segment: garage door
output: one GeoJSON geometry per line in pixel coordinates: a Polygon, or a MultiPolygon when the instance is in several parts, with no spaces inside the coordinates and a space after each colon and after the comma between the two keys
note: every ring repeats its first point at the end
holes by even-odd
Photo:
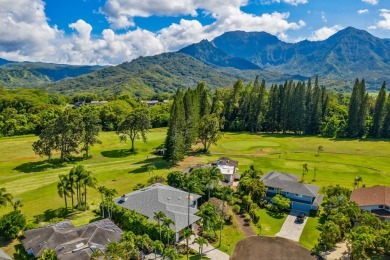
{"type": "Polygon", "coordinates": [[[292,209],[306,212],[310,212],[311,205],[297,202],[293,202],[292,200],[291,205],[291,207],[292,209]]]}

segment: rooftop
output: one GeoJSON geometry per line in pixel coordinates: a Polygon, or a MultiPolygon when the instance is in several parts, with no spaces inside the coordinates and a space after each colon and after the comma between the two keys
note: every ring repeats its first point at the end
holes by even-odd
{"type": "Polygon", "coordinates": [[[276,172],[271,171],[265,175],[261,179],[265,186],[269,187],[278,188],[286,192],[303,195],[311,197],[316,197],[320,188],[319,186],[298,182],[300,176],[291,174],[276,172]]]}
{"type": "Polygon", "coordinates": [[[24,233],[25,239],[21,240],[26,251],[31,252],[35,257],[39,257],[45,249],[54,250],[59,260],[60,259],[76,259],[81,260],[90,258],[92,254],[97,248],[104,252],[104,246],[114,241],[120,241],[122,234],[122,230],[118,227],[109,219],[104,219],[79,227],[74,227],[70,221],[64,221],[35,229],[25,231],[24,233]]]}
{"type": "MultiPolygon", "coordinates": [[[[188,221],[188,192],[169,186],[161,184],[154,184],[152,185],[125,195],[114,200],[115,203],[125,208],[136,211],[136,212],[145,216],[151,221],[156,222],[153,218],[155,213],[161,211],[165,213],[167,217],[173,220],[175,225],[170,226],[177,232],[187,227],[188,221]]],[[[195,215],[194,214],[199,210],[193,207],[190,207],[190,225],[201,218],[195,215]]],[[[191,194],[190,197],[191,202],[193,202],[200,198],[201,196],[197,194],[191,194]]]]}
{"type": "Polygon", "coordinates": [[[384,205],[390,206],[390,187],[384,186],[376,186],[372,187],[369,187],[359,188],[352,191],[351,198],[350,200],[355,202],[360,206],[384,205]]]}
{"type": "Polygon", "coordinates": [[[217,160],[218,161],[212,162],[212,165],[219,165],[223,164],[224,165],[238,167],[238,161],[234,160],[229,159],[231,158],[223,157],[222,157],[217,160]]]}

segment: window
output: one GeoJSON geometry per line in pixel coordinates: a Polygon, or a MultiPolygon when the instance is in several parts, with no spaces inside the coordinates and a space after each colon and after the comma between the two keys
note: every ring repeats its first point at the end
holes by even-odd
{"type": "Polygon", "coordinates": [[[289,192],[286,192],[286,195],[289,195],[289,192]]]}
{"type": "Polygon", "coordinates": [[[384,205],[379,205],[378,208],[383,209],[384,207],[384,205]]]}
{"type": "Polygon", "coordinates": [[[390,207],[389,206],[385,206],[385,209],[388,210],[390,209],[390,207]]]}
{"type": "Polygon", "coordinates": [[[294,194],[294,196],[298,197],[302,197],[302,195],[300,194],[294,194]]]}

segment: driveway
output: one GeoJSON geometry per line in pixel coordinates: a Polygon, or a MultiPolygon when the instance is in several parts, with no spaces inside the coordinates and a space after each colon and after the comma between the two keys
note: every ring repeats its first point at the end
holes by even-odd
{"type": "MultiPolygon", "coordinates": [[[[215,248],[211,245],[204,245],[203,248],[203,255],[208,258],[214,260],[229,260],[230,256],[224,252],[221,251],[215,248]]],[[[199,249],[199,245],[195,243],[194,242],[194,241],[196,237],[195,235],[192,235],[189,240],[189,247],[197,251],[198,253],[199,249]]],[[[185,244],[187,242],[184,240],[179,243],[181,243],[185,244]]]]}
{"type": "Polygon", "coordinates": [[[276,236],[285,238],[298,242],[308,218],[309,217],[306,217],[303,223],[295,223],[296,218],[299,212],[295,211],[291,211],[287,217],[281,229],[276,235],[276,236]]]}

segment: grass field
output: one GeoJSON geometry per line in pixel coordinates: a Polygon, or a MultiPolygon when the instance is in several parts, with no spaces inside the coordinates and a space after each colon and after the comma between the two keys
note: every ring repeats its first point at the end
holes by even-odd
{"type": "MultiPolygon", "coordinates": [[[[370,186],[381,184],[390,186],[390,145],[388,141],[335,140],[315,137],[286,136],[278,135],[259,135],[244,133],[225,133],[223,138],[216,146],[211,146],[211,154],[207,155],[193,156],[185,159],[179,168],[187,167],[192,164],[209,162],[221,156],[226,156],[239,161],[239,170],[243,173],[252,163],[264,172],[272,170],[300,174],[304,163],[308,164],[309,172],[305,178],[305,182],[322,186],[339,184],[352,189],[353,180],[357,176],[361,176],[365,185],[370,186]],[[324,146],[324,151],[319,156],[315,156],[319,145],[324,146]],[[313,181],[314,167],[318,167],[316,180],[313,181]]],[[[24,204],[22,211],[31,221],[36,216],[45,213],[49,215],[56,209],[63,207],[64,201],[57,195],[56,184],[58,180],[58,175],[66,173],[76,164],[69,164],[60,168],[55,168],[46,162],[46,158],[41,158],[33,153],[31,146],[32,142],[37,139],[34,135],[0,139],[0,187],[4,187],[16,197],[22,199],[24,204]]],[[[78,161],[94,174],[100,185],[116,189],[120,195],[131,190],[136,183],[145,183],[150,176],[146,169],[148,165],[153,164],[157,167],[155,174],[166,176],[169,172],[178,169],[169,169],[167,163],[160,158],[153,155],[154,148],[163,143],[167,129],[153,129],[148,136],[148,143],[137,141],[135,147],[139,149],[137,154],[128,153],[129,144],[120,143],[118,136],[114,133],[101,133],[102,144],[94,146],[91,151],[92,159],[78,161]]],[[[310,230],[314,230],[317,224],[315,219],[310,220],[301,240],[302,245],[310,247],[318,234],[314,233],[312,237],[308,235],[310,230]]],[[[74,215],[72,220],[79,225],[87,223],[96,216],[90,212],[74,215]]],[[[100,202],[100,195],[92,189],[88,194],[88,200],[93,209],[100,202]]],[[[0,216],[12,208],[8,208],[0,208],[0,216]]],[[[274,233],[273,227],[269,227],[269,234],[274,233]]]]}

